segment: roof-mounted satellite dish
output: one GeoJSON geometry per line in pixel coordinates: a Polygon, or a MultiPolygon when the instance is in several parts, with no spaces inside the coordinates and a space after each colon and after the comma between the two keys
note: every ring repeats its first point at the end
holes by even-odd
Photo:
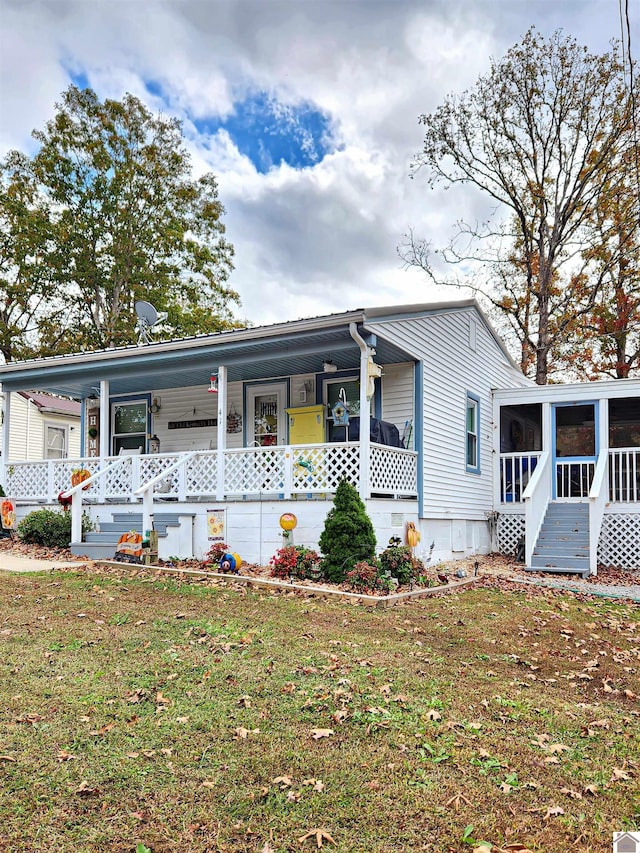
{"type": "Polygon", "coordinates": [[[166,319],[168,315],[167,312],[158,312],[152,304],[143,300],[137,300],[134,305],[135,310],[138,320],[138,345],[151,342],[150,333],[153,327],[166,319]]]}

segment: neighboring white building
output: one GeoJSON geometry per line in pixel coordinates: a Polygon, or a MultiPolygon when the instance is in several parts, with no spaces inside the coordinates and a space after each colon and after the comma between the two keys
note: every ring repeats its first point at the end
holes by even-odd
{"type": "Polygon", "coordinates": [[[0,454],[5,462],[21,460],[65,459],[79,457],[81,448],[81,405],[78,401],[39,392],[21,391],[13,395],[8,431],[8,454],[4,454],[4,442],[5,430],[0,441],[0,454]]]}
{"type": "Polygon", "coordinates": [[[526,532],[526,558],[542,568],[563,565],[573,571],[594,571],[597,552],[624,565],[638,560],[637,534],[640,516],[640,380],[539,388],[525,378],[475,300],[456,302],[365,309],[267,326],[0,366],[10,420],[23,389],[35,386],[84,401],[83,441],[76,460],[33,462],[23,454],[5,466],[5,489],[18,500],[20,514],[36,502],[50,503],[69,486],[71,469],[82,465],[94,476],[85,504],[102,531],[72,544],[76,553],[113,553],[116,528],[161,529],[160,555],[201,556],[209,547],[213,509],[224,528],[224,540],[248,562],[266,562],[282,543],[279,519],[285,511],[297,515],[295,543],[316,547],[338,483],[346,477],[357,487],[375,527],[379,549],[413,522],[422,533],[417,555],[442,560],[488,552],[494,545],[511,552],[526,532]],[[545,512],[563,502],[574,504],[570,524],[581,528],[579,538],[557,554],[545,538],[557,521],[545,512]],[[348,427],[335,422],[343,401],[349,414],[348,427]],[[360,412],[367,412],[370,428],[359,434],[360,412]],[[601,530],[609,543],[598,552],[601,530]]]}

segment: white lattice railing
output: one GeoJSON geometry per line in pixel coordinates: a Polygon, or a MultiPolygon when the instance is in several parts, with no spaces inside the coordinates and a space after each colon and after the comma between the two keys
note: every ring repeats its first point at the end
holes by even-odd
{"type": "Polygon", "coordinates": [[[535,469],[541,452],[531,452],[529,453],[515,453],[501,454],[499,462],[500,466],[500,503],[521,503],[523,499],[523,494],[531,475],[535,469]]]}
{"type": "MultiPolygon", "coordinates": [[[[358,442],[292,446],[257,447],[225,450],[223,454],[224,473],[223,496],[242,496],[318,494],[334,493],[341,479],[346,478],[357,486],[359,478],[360,446],[358,442]]],[[[107,458],[104,465],[119,462],[94,482],[83,496],[85,500],[135,501],[134,492],[167,470],[167,476],[159,480],[154,490],[157,497],[178,500],[212,497],[218,494],[218,451],[199,451],[191,454],[170,453],[107,458]]],[[[72,469],[85,467],[93,475],[99,471],[99,460],[95,458],[10,463],[5,467],[5,491],[15,499],[25,501],[54,502],[60,492],[70,488],[72,469]]],[[[371,445],[369,481],[371,494],[417,497],[417,452],[379,445],[371,445]]]]}
{"type": "Polygon", "coordinates": [[[611,501],[617,503],[640,503],[640,447],[614,449],[609,451],[609,493],[611,501]]]}

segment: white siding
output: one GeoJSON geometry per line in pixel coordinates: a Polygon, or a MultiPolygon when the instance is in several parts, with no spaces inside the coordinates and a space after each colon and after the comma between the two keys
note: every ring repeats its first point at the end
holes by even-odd
{"type": "Polygon", "coordinates": [[[511,364],[480,316],[474,309],[465,307],[400,321],[390,320],[379,324],[369,324],[368,329],[388,337],[392,334],[397,344],[423,362],[422,440],[424,453],[422,477],[423,495],[423,518],[483,519],[493,505],[492,476],[493,425],[492,418],[492,388],[525,386],[529,383],[511,364]],[[480,475],[466,472],[466,397],[468,391],[480,399],[480,475]],[[475,342],[470,334],[470,325],[474,321],[476,326],[475,342]]]}
{"type": "Polygon", "coordinates": [[[67,458],[77,458],[80,454],[80,418],[55,414],[49,412],[41,413],[37,406],[17,393],[12,393],[10,407],[9,449],[7,459],[13,461],[29,461],[45,459],[45,424],[67,428],[67,458]]]}
{"type": "MultiPolygon", "coordinates": [[[[384,366],[382,381],[382,420],[395,424],[402,438],[406,423],[414,423],[414,362],[392,364],[384,366]]],[[[415,436],[415,424],[413,430],[411,438],[411,449],[413,449],[413,443],[415,436]]]]}

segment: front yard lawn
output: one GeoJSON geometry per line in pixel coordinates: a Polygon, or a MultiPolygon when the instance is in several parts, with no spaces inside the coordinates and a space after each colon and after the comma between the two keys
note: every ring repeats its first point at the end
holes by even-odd
{"type": "Polygon", "coordinates": [[[613,830],[640,830],[639,610],[631,604],[590,600],[533,589],[478,587],[384,611],[284,593],[270,593],[136,573],[82,571],[33,576],[0,574],[2,656],[0,660],[0,848],[12,851],[245,851],[271,853],[322,849],[339,853],[416,851],[611,852],[613,830]]]}

